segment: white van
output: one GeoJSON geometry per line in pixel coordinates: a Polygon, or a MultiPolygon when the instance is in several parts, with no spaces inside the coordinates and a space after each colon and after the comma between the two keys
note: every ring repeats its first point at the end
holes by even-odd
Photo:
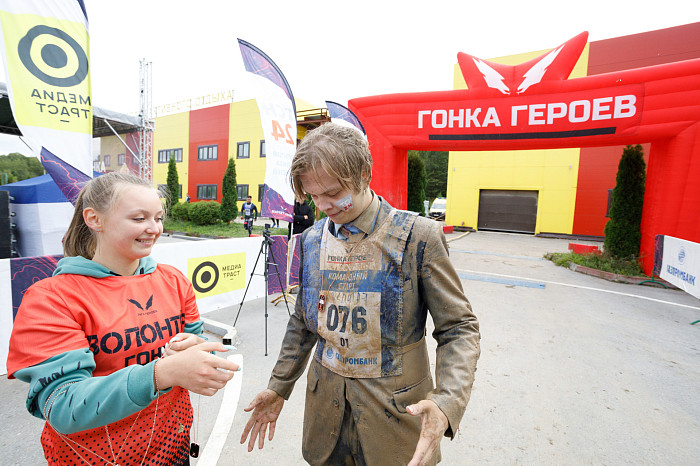
{"type": "Polygon", "coordinates": [[[436,198],[433,202],[430,208],[429,212],[429,216],[435,218],[444,218],[446,210],[447,202],[446,198],[436,198]]]}

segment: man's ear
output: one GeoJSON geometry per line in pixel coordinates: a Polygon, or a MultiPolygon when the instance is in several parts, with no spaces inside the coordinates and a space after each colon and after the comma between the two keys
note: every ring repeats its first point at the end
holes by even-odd
{"type": "Polygon", "coordinates": [[[363,189],[369,188],[370,172],[368,169],[364,169],[361,176],[361,182],[363,189]]]}
{"type": "Polygon", "coordinates": [[[102,220],[100,216],[96,210],[92,207],[88,207],[83,210],[83,217],[84,221],[88,228],[93,230],[98,231],[102,229],[102,220]]]}

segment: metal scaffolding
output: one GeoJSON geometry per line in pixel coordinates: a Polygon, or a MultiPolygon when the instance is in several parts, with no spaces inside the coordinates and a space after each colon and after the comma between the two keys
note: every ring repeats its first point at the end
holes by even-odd
{"type": "Polygon", "coordinates": [[[140,61],[140,108],[139,117],[140,121],[139,138],[139,174],[140,178],[148,181],[152,181],[153,139],[153,134],[155,127],[155,123],[152,117],[152,82],[151,73],[152,63],[142,59],[140,61]]]}

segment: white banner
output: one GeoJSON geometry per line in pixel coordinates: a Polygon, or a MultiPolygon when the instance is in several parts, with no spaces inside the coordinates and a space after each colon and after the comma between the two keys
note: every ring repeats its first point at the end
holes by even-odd
{"type": "Polygon", "coordinates": [[[296,118],[291,102],[282,89],[265,78],[256,75],[256,100],[260,113],[261,123],[265,139],[266,161],[266,169],[264,182],[266,186],[266,201],[263,205],[262,216],[276,218],[288,221],[293,219],[294,196],[289,179],[289,171],[296,149],[296,139],[297,135],[296,118]],[[281,201],[269,191],[273,190],[281,197],[281,201]]]}
{"type": "Polygon", "coordinates": [[[223,239],[157,244],[153,248],[151,256],[159,263],[169,264],[179,269],[193,283],[200,315],[229,306],[240,305],[244,294],[247,301],[265,296],[264,266],[265,258],[258,259],[255,274],[251,277],[263,237],[246,237],[242,238],[223,239]],[[245,289],[250,281],[246,294],[245,289]]]}
{"type": "MultiPolygon", "coordinates": [[[[44,155],[44,165],[57,163],[55,157],[82,173],[87,178],[92,178],[92,110],[89,66],[88,23],[82,3],[77,0],[55,0],[51,1],[29,0],[16,1],[0,0],[0,25],[4,42],[2,49],[9,97],[17,125],[37,157],[44,155]]],[[[50,166],[48,170],[55,177],[50,166]]]]}
{"type": "Polygon", "coordinates": [[[660,277],[665,280],[690,294],[700,299],[700,283],[698,283],[698,277],[700,274],[700,244],[669,236],[664,235],[662,263],[660,277]]]}

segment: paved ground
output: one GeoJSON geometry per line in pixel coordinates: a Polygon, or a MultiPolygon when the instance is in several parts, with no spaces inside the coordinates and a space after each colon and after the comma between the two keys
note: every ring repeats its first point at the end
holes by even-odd
{"type": "MultiPolygon", "coordinates": [[[[633,464],[696,465],[700,456],[700,325],[689,325],[700,317],[700,300],[681,291],[614,283],[574,272],[541,259],[545,252],[565,252],[569,241],[499,233],[481,232],[449,235],[452,259],[481,324],[482,352],[472,397],[455,441],[443,441],[443,464],[606,464],[610,465],[633,464]]],[[[244,304],[237,325],[237,349],[244,357],[243,386],[231,431],[217,465],[303,464],[300,449],[305,380],[303,376],[283,410],[274,440],[261,451],[248,452],[237,442],[248,415],[241,409],[265,386],[277,354],[288,316],[284,305],[269,305],[267,319],[269,356],[265,356],[265,324],[264,299],[244,304]]],[[[23,408],[26,388],[21,382],[0,379],[3,419],[12,426],[0,439],[4,464],[31,465],[43,462],[38,437],[43,423],[30,417],[23,408]]],[[[211,398],[192,398],[196,409],[199,404],[198,443],[205,444],[219,411],[222,395],[211,398]]],[[[232,326],[240,307],[236,302],[231,307],[205,315],[232,326]]]]}

